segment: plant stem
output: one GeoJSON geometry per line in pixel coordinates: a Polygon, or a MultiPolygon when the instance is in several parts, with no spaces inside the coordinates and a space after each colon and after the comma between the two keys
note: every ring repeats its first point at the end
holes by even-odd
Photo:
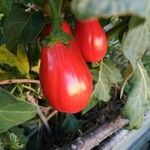
{"type": "Polygon", "coordinates": [[[51,9],[52,15],[52,27],[53,31],[57,31],[60,30],[61,26],[61,20],[59,16],[59,14],[57,10],[57,6],[55,0],[49,0],[49,4],[51,9]]]}
{"type": "Polygon", "coordinates": [[[40,81],[38,80],[22,79],[12,79],[10,80],[4,80],[0,81],[0,85],[13,84],[25,83],[29,83],[40,84],[40,81]]]}
{"type": "Polygon", "coordinates": [[[42,46],[45,46],[50,47],[57,43],[58,42],[60,42],[64,44],[68,44],[68,41],[71,39],[73,39],[72,36],[71,36],[63,31],[61,28],[61,25],[62,21],[57,8],[56,1],[57,0],[48,0],[50,8],[51,8],[52,20],[52,33],[45,38],[42,42],[42,44],[41,42],[42,46]]]}
{"type": "Polygon", "coordinates": [[[61,15],[62,6],[63,4],[63,0],[59,0],[59,6],[58,11],[59,9],[59,15],[61,15]]]}
{"type": "Polygon", "coordinates": [[[52,18],[51,9],[48,1],[44,1],[43,5],[43,9],[44,13],[45,14],[49,16],[51,17],[49,18],[52,18]]]}

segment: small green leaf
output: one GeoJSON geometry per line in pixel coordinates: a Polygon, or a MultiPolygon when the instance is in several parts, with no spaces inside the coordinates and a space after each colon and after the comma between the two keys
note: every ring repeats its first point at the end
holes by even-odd
{"type": "Polygon", "coordinates": [[[61,127],[66,130],[64,131],[67,132],[73,132],[78,130],[80,126],[79,122],[74,116],[70,114],[66,114],[66,115],[61,127]]]}
{"type": "Polygon", "coordinates": [[[36,113],[36,108],[32,105],[31,104],[26,102],[27,101],[20,101],[18,100],[8,92],[5,90],[1,88],[0,89],[0,132],[2,132],[9,129],[14,126],[16,126],[23,123],[28,120],[34,117],[36,113]]]}
{"type": "Polygon", "coordinates": [[[3,46],[0,46],[0,68],[5,71],[7,71],[13,75],[14,76],[28,76],[29,72],[29,64],[27,56],[25,52],[24,51],[23,47],[19,46],[19,47],[17,51],[17,56],[13,54],[9,51],[6,49],[5,45],[1,45],[3,46]]]}
{"type": "Polygon", "coordinates": [[[30,12],[26,12],[25,9],[28,9],[23,5],[16,3],[14,3],[11,8],[9,15],[5,21],[4,22],[4,27],[3,25],[4,31],[4,36],[9,42],[12,41],[15,43],[33,43],[35,40],[37,36],[41,30],[44,24],[44,17],[42,12],[40,11],[30,12]]]}
{"type": "Polygon", "coordinates": [[[109,101],[111,97],[110,95],[110,91],[113,84],[117,83],[122,81],[122,76],[119,69],[117,69],[115,64],[109,60],[107,59],[105,59],[105,60],[101,62],[100,67],[99,75],[99,79],[95,87],[94,94],[96,98],[97,96],[98,100],[106,101],[105,102],[109,101]]]}
{"type": "Polygon", "coordinates": [[[29,63],[28,58],[23,47],[24,46],[20,46],[19,44],[17,52],[17,56],[21,65],[23,66],[24,70],[24,71],[27,75],[28,77],[29,75],[28,76],[29,71],[29,63]]]}
{"type": "Polygon", "coordinates": [[[88,112],[90,110],[95,106],[96,106],[97,103],[100,103],[100,101],[98,101],[98,100],[93,94],[88,105],[82,112],[82,114],[84,114],[88,112]]]}
{"type": "Polygon", "coordinates": [[[133,27],[137,24],[138,20],[136,17],[132,17],[129,26],[129,31],[123,43],[123,52],[125,56],[130,62],[133,68],[135,69],[137,66],[137,61],[140,60],[143,55],[147,49],[149,46],[150,48],[149,40],[150,42],[150,16],[149,18],[150,10],[150,1],[148,1],[147,8],[145,8],[146,12],[145,16],[146,18],[146,19],[145,23],[140,25],[135,28],[133,27]]]}
{"type": "Polygon", "coordinates": [[[1,20],[3,16],[4,15],[0,13],[0,22],[1,20]]]}
{"type": "Polygon", "coordinates": [[[148,99],[150,95],[150,80],[146,71],[142,65],[138,63],[138,67],[135,71],[134,75],[131,82],[132,84],[132,89],[130,93],[129,94],[128,99],[123,112],[123,116],[129,119],[130,119],[130,121],[129,128],[131,129],[135,128],[139,128],[141,125],[143,120],[144,114],[146,111],[150,109],[150,100],[148,99]]]}
{"type": "Polygon", "coordinates": [[[109,17],[113,15],[114,17],[115,15],[119,16],[131,14],[134,14],[143,17],[145,17],[145,11],[148,4],[148,0],[112,0],[73,0],[72,3],[72,10],[75,15],[79,18],[81,19],[85,18],[101,16],[102,17],[109,17]]]}
{"type": "Polygon", "coordinates": [[[25,137],[23,128],[19,128],[15,127],[11,129],[6,132],[5,137],[7,140],[8,146],[9,144],[10,149],[18,150],[23,149],[28,140],[26,136],[25,137]]]}

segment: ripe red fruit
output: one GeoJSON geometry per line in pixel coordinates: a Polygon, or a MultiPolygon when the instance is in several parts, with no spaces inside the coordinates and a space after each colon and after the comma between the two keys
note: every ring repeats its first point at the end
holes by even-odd
{"type": "MultiPolygon", "coordinates": [[[[57,43],[53,46],[49,48],[47,47],[43,47],[41,51],[41,55],[40,76],[40,80],[43,93],[52,107],[61,112],[72,113],[76,113],[84,109],[88,103],[90,99],[91,94],[93,85],[92,84],[92,78],[89,70],[80,53],[79,52],[76,42],[70,40],[69,45],[65,45],[60,42],[57,43]]],[[[67,32],[70,30],[69,28],[67,32]]]]}
{"type": "Polygon", "coordinates": [[[80,50],[85,60],[89,62],[95,62],[103,59],[106,54],[107,50],[107,41],[105,33],[102,28],[100,24],[99,23],[98,19],[93,19],[89,20],[77,20],[76,22],[76,26],[75,37],[80,50]]]}

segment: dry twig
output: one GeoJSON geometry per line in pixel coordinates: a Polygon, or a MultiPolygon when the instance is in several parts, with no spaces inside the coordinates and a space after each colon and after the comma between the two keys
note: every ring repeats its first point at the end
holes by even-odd
{"type": "Polygon", "coordinates": [[[37,112],[41,119],[43,123],[42,125],[40,122],[39,128],[37,128],[34,130],[33,131],[28,137],[30,137],[36,132],[44,125],[45,125],[45,126],[51,135],[51,130],[47,121],[55,115],[57,114],[57,111],[55,110],[50,113],[47,117],[43,114],[43,110],[45,114],[46,113],[48,112],[45,112],[51,110],[49,108],[45,108],[45,111],[43,106],[41,110],[40,106],[38,104],[36,97],[35,99],[31,94],[30,96],[30,92],[28,92],[26,93],[27,97],[27,100],[35,106],[37,107],[37,112]]]}
{"type": "Polygon", "coordinates": [[[28,92],[26,93],[27,97],[27,100],[33,104],[35,107],[36,105],[38,115],[39,115],[41,119],[48,131],[50,131],[50,130],[47,120],[39,106],[36,99],[31,95],[30,96],[30,92],[28,92]]]}
{"type": "Polygon", "coordinates": [[[107,123],[100,127],[96,129],[92,132],[87,133],[89,134],[83,135],[83,136],[78,138],[72,143],[66,147],[65,146],[64,150],[89,150],[95,147],[96,146],[105,139],[123,127],[128,124],[128,120],[124,119],[123,119],[120,117],[117,118],[117,119],[110,123],[107,123]]]}
{"type": "Polygon", "coordinates": [[[10,80],[4,80],[0,81],[0,85],[12,84],[25,83],[29,83],[40,84],[40,81],[38,80],[22,79],[12,79],[10,80]]]}

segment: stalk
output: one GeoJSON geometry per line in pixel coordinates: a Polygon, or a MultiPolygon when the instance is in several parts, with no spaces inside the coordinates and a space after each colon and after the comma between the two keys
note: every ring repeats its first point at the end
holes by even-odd
{"type": "Polygon", "coordinates": [[[49,4],[51,9],[52,15],[52,27],[53,31],[59,31],[61,27],[61,19],[58,12],[57,7],[55,0],[49,0],[49,4]]]}

